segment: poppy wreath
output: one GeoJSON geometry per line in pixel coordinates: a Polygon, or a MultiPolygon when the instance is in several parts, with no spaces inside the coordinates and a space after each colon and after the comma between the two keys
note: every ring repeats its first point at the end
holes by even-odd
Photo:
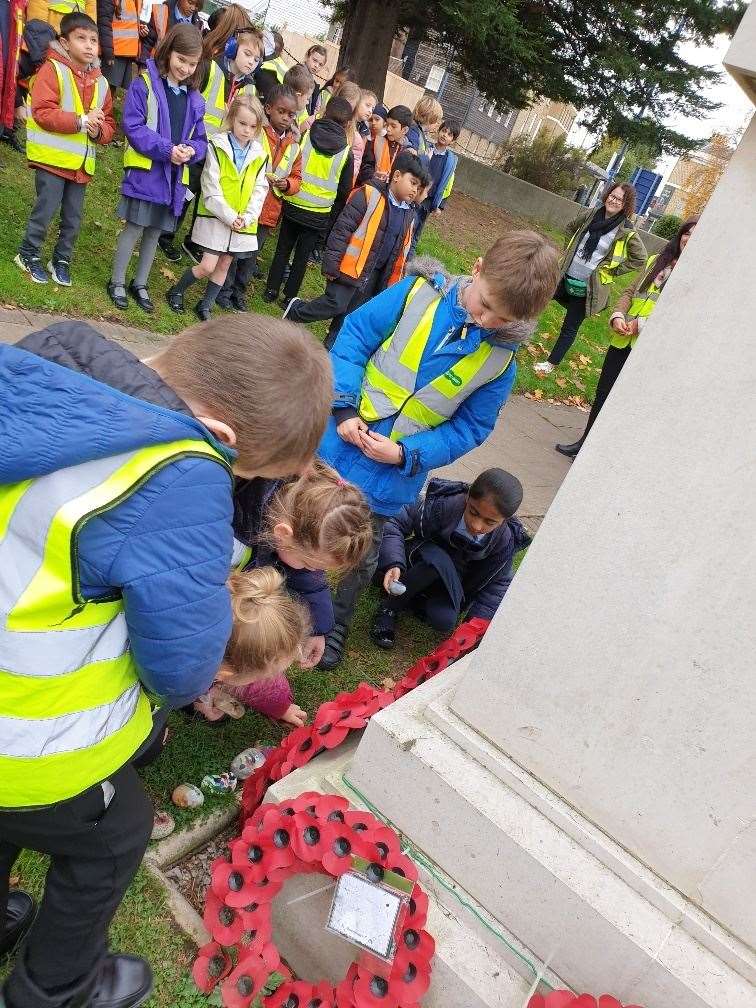
{"type": "Polygon", "coordinates": [[[240,837],[231,843],[228,856],[213,862],[203,920],[213,940],[200,949],[192,971],[197,988],[208,995],[218,986],[226,1008],[249,1008],[261,994],[263,1008],[418,1008],[429,986],[435,942],[425,929],[429,899],[419,886],[416,864],[402,852],[397,835],[370,813],[349,811],[347,798],[310,792],[281,803],[261,805],[247,818],[240,837]],[[273,943],[271,925],[272,901],[287,879],[303,873],[324,873],[336,878],[352,868],[352,854],[368,860],[367,876],[378,882],[390,870],[414,882],[413,892],[397,923],[397,951],[392,965],[362,952],[339,984],[294,981],[273,943]],[[274,970],[284,981],[272,994],[265,995],[265,988],[274,970]]]}
{"type": "Polygon", "coordinates": [[[436,675],[462,656],[477,647],[491,622],[480,618],[473,618],[459,626],[451,637],[440,645],[429,655],[417,661],[392,690],[382,690],[362,682],[354,691],[340,693],[335,698],[320,705],[312,723],[294,730],[285,737],[279,746],[268,753],[265,763],[245,781],[242,799],[242,821],[246,820],[260,804],[269,786],[310,761],[325,750],[337,748],[352,731],[363,729],[373,715],[436,675]]]}
{"type": "Polygon", "coordinates": [[[642,1008],[637,1005],[624,1005],[611,995],[604,994],[597,997],[589,994],[582,994],[578,995],[568,990],[555,990],[546,995],[540,994],[533,995],[529,1001],[527,1008],[642,1008]]]}

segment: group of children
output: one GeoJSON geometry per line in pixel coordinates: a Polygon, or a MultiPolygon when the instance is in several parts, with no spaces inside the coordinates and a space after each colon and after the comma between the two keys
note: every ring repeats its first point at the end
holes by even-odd
{"type": "MultiPolygon", "coordinates": [[[[341,658],[357,595],[379,568],[386,590],[403,575],[405,591],[380,607],[372,633],[379,646],[391,646],[395,614],[411,604],[444,631],[468,608],[492,615],[511,578],[512,556],[527,537],[514,517],[522,492],[515,478],[497,469],[483,474],[471,487],[435,481],[422,504],[417,499],[429,471],[451,462],[485,440],[514,381],[514,353],[556,286],[558,269],[555,249],[535,232],[512,232],[477,262],[471,278],[448,278],[438,263],[408,260],[427,216],[441,210],[453,187],[457,158],[450,149],[460,133],[433,97],[387,109],[342,67],[321,90],[314,79],[327,60],[323,46],[312,45],[304,63],[286,68],[279,34],[267,60],[263,35],[234,4],[218,13],[203,40],[187,0],[179,0],[173,24],[151,20],[157,44],[126,92],[122,117],[125,168],[117,214],[123,221],[107,291],[120,309],[132,298],[146,313],[154,309],[147,282],[158,247],[173,259],[177,229],[191,202],[191,239],[183,244],[196,260],[165,294],[172,310],[183,311],[185,294],[198,280],[207,282],[194,312],[206,322],[216,302],[243,312],[259,250],[280,221],[279,235],[263,296],[270,303],[279,298],[290,323],[332,319],[328,340],[335,377],[333,409],[319,452],[323,461],[280,483],[237,480],[235,533],[247,565],[230,576],[235,628],[217,684],[194,705],[209,721],[222,717],[231,697],[297,725],[303,721],[283,673],[296,655],[305,667],[333,667],[341,658]],[[308,302],[297,297],[308,260],[319,252],[326,281],[325,294],[308,302]],[[324,573],[338,574],[333,602],[324,573]],[[137,242],[140,250],[131,280],[126,277],[137,242]]],[[[98,28],[85,13],[64,15],[59,34],[31,88],[28,149],[38,196],[17,260],[39,283],[48,279],[39,254],[53,213],[60,206],[62,230],[48,268],[57,283],[70,283],[70,263],[86,186],[95,169],[95,144],[109,142],[115,133],[111,94],[97,68],[98,28]]]]}
{"type": "MultiPolygon", "coordinates": [[[[15,262],[37,283],[71,284],[71,260],[82,217],[85,188],[95,172],[97,145],[111,143],[116,133],[112,95],[126,86],[121,121],[124,138],[124,173],[116,213],[123,222],[106,291],[121,311],[133,300],[145,313],[155,311],[147,284],[158,248],[171,262],[182,260],[175,238],[187,214],[192,219],[182,249],[193,261],[165,296],[171,309],[183,312],[185,292],[198,281],[206,281],[203,294],[193,307],[200,320],[207,320],[216,302],[223,308],[246,311],[249,283],[258,274],[258,255],[271,231],[280,224],[277,244],[262,296],[268,302],[279,300],[294,321],[332,318],[329,346],[346,314],[400,277],[429,213],[441,210],[453,187],[457,159],[451,149],[460,127],[444,120],[440,104],[431,96],[422,97],[413,111],[402,105],[386,110],[375,94],[354,83],[349,67],[341,67],[321,89],[316,81],[328,58],[324,46],[311,45],[303,63],[288,67],[282,58],[283,40],[277,31],[266,37],[236,4],[213,13],[203,38],[196,1],[171,0],[141,8],[139,53],[113,53],[93,18],[78,10],[63,16],[44,62],[31,81],[28,100],[27,156],[35,175],[36,200],[15,262]],[[322,260],[327,287],[323,296],[305,305],[297,297],[309,259],[322,260]],[[41,252],[51,221],[60,212],[59,236],[46,268],[41,252]],[[131,278],[126,278],[136,246],[139,256],[131,278]],[[130,68],[136,59],[139,74],[129,83],[130,68]],[[266,60],[266,41],[275,47],[266,60]]],[[[121,37],[114,21],[111,35],[121,37]]]]}

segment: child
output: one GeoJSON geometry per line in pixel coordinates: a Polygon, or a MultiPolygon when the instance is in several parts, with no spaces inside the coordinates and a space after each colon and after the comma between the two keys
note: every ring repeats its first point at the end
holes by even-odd
{"type": "Polygon", "coordinates": [[[134,65],[139,58],[141,41],[139,14],[142,0],[97,0],[96,4],[102,73],[107,80],[114,96],[118,89],[127,90],[131,84],[134,65]]]}
{"type": "Polygon", "coordinates": [[[431,184],[428,193],[418,207],[416,224],[411,253],[413,254],[428,216],[432,213],[441,214],[453,188],[458,160],[457,155],[450,150],[451,145],[458,139],[461,129],[457,122],[444,121],[440,126],[436,143],[430,152],[429,169],[431,184]]]}
{"type": "Polygon", "coordinates": [[[0,503],[4,516],[3,632],[14,657],[14,690],[0,689],[0,718],[17,726],[13,749],[0,751],[0,888],[5,892],[18,848],[33,847],[66,865],[65,871],[50,869],[36,924],[3,984],[1,1000],[10,1008],[47,1004],[141,1004],[151,988],[151,970],[143,959],[106,954],[109,924],[142,859],[152,829],[154,809],[130,761],[152,729],[149,694],[170,708],[191,702],[210,687],[224,655],[232,625],[227,581],[231,561],[233,471],[241,477],[284,477],[308,466],[322,433],[332,397],[330,366],[325,351],[300,328],[268,317],[248,316],[197,325],[178,336],[147,363],[79,321],[54,324],[14,345],[0,345],[0,402],[12,403],[13,437],[5,439],[0,462],[0,503]],[[51,520],[60,551],[53,560],[48,549],[51,520]],[[39,703],[40,655],[44,655],[44,710],[39,703]],[[35,591],[24,594],[25,574],[34,579],[35,591]],[[8,611],[19,617],[10,628],[8,611]]]}
{"type": "Polygon", "coordinates": [[[361,135],[367,140],[372,138],[370,123],[375,109],[378,103],[378,99],[376,94],[370,90],[366,89],[362,89],[361,99],[358,107],[357,122],[357,127],[361,135]]]}
{"type": "Polygon", "coordinates": [[[332,97],[339,95],[342,86],[347,82],[352,80],[352,74],[351,67],[347,66],[343,66],[335,71],[334,75],[329,79],[321,90],[320,97],[319,115],[322,116],[328,103],[332,97]]]}
{"type": "Polygon", "coordinates": [[[55,283],[71,286],[70,261],[81,225],[85,190],[95,171],[96,143],[107,144],[112,140],[115,130],[110,93],[97,65],[98,37],[96,24],[84,13],[71,13],[62,18],[60,39],[50,45],[47,59],[34,79],[31,95],[31,113],[27,121],[27,158],[35,173],[36,198],[15,263],[37,283],[47,283],[50,277],[42,265],[40,253],[53,217],[60,210],[59,235],[48,267],[55,283]]]}
{"type": "Polygon", "coordinates": [[[127,309],[126,271],[136,243],[140,240],[139,265],[127,289],[143,312],[152,313],[154,308],[146,286],[161,233],[174,230],[186,196],[189,164],[204,160],[207,146],[203,121],[204,104],[196,85],[202,45],[199,33],[191,24],[176,24],[167,34],[156,50],[155,59],[148,59],[146,71],[132,83],[124,104],[123,125],[127,141],[124,157],[125,171],[117,213],[126,223],[118,239],[112,275],[106,289],[112,301],[121,310],[127,309]]]}
{"type": "Polygon", "coordinates": [[[406,146],[406,139],[412,120],[412,114],[407,106],[398,105],[389,110],[386,116],[384,134],[377,133],[371,142],[367,144],[357,183],[359,185],[374,179],[379,182],[388,182],[394,160],[401,149],[406,146]]]}
{"type": "Polygon", "coordinates": [[[263,298],[269,304],[278,298],[286,265],[293,249],[294,256],[281,304],[283,308],[298,294],[310,255],[344,205],[352,188],[353,174],[352,153],[344,130],[353,113],[348,102],[339,96],[330,100],[323,118],[315,121],[304,139],[301,152],[302,183],[297,193],[283,193],[283,212],[277,247],[270,269],[263,298]]]}
{"type": "Polygon", "coordinates": [[[430,134],[434,134],[443,119],[443,109],[439,102],[430,95],[424,95],[417,103],[412,114],[413,120],[407,134],[407,146],[415,151],[422,159],[429,156],[432,145],[430,134]]]}
{"type": "Polygon", "coordinates": [[[320,73],[326,65],[328,58],[328,54],[326,48],[322,45],[318,44],[314,44],[306,51],[304,63],[313,76],[315,82],[315,86],[308,105],[308,114],[313,117],[317,117],[319,110],[320,112],[322,90],[317,82],[320,73]]]}
{"type": "MultiPolygon", "coordinates": [[[[149,12],[145,33],[139,32],[142,36],[142,51],[145,57],[143,63],[149,55],[153,55],[155,49],[170,28],[177,23],[188,23],[194,25],[198,30],[202,31],[202,20],[199,13],[203,10],[203,0],[164,0],[149,4],[149,12]]],[[[146,6],[148,0],[142,0],[146,6]]]]}
{"type": "Polygon", "coordinates": [[[292,89],[296,95],[297,107],[295,118],[296,128],[292,127],[296,139],[300,140],[302,136],[310,126],[313,120],[308,114],[308,105],[315,88],[315,80],[308,68],[303,64],[297,64],[287,71],[283,80],[283,84],[292,89]]]}
{"type": "MultiPolygon", "coordinates": [[[[221,131],[228,106],[236,95],[243,93],[255,96],[254,73],[262,56],[263,46],[261,33],[246,21],[246,14],[234,5],[225,9],[216,26],[203,40],[202,71],[198,86],[205,101],[204,122],[207,137],[221,131]],[[232,27],[239,24],[240,19],[244,19],[239,27],[232,27]]],[[[185,201],[176,226],[178,231],[191,205],[193,228],[201,187],[203,160],[190,164],[188,188],[194,199],[185,201]]],[[[174,243],[174,232],[162,236],[159,243],[162,251],[170,261],[180,261],[181,253],[174,243]]],[[[187,256],[196,264],[201,260],[202,252],[187,234],[182,246],[187,256]]]]}
{"type": "Polygon", "coordinates": [[[441,633],[450,634],[464,611],[468,619],[478,617],[492,619],[513,578],[512,562],[516,552],[529,544],[530,540],[519,520],[513,517],[522,502],[523,491],[519,479],[504,470],[494,468],[482,472],[471,485],[443,479],[431,479],[424,496],[385,522],[378,563],[386,596],[382,598],[371,625],[371,637],[378,646],[389,650],[394,645],[396,619],[399,613],[413,610],[441,633]],[[400,581],[406,590],[400,595],[391,595],[391,585],[400,581]]]}
{"type": "Polygon", "coordinates": [[[223,308],[244,312],[248,310],[246,295],[248,285],[253,276],[260,276],[256,271],[259,257],[268,236],[280,220],[283,193],[295,194],[301,186],[301,160],[298,156],[300,147],[295,140],[291,129],[296,112],[296,97],[293,91],[284,85],[278,85],[269,92],[270,102],[264,107],[268,123],[264,128],[271,159],[270,168],[266,176],[270,186],[259,218],[257,234],[258,253],[256,257],[240,260],[232,260],[223,289],[216,303],[223,308]]]}
{"type": "Polygon", "coordinates": [[[273,30],[270,34],[273,40],[274,46],[273,52],[260,66],[255,75],[255,83],[258,91],[263,101],[267,101],[272,88],[285,82],[285,76],[289,68],[282,56],[284,48],[284,39],[279,31],[273,30]]]}
{"type": "Polygon", "coordinates": [[[184,294],[197,279],[208,278],[205,294],[193,309],[202,322],[207,320],[225,281],[229,266],[235,260],[256,259],[258,219],[269,188],[265,172],[269,165],[268,152],[262,141],[264,112],[257,98],[241,93],[232,100],[224,124],[227,131],[210,137],[202,177],[202,192],[192,233],[192,242],[205,250],[200,263],[186,270],[178,282],[166,291],[166,301],[175,312],[184,311],[184,294]]]}
{"type": "Polygon", "coordinates": [[[380,103],[375,106],[372,114],[369,119],[369,139],[374,141],[376,137],[385,135],[385,129],[388,112],[385,105],[380,103]]]}
{"type": "Polygon", "coordinates": [[[514,382],[516,367],[513,354],[535,329],[535,318],[552,295],[559,268],[557,250],[541,235],[531,231],[509,231],[473,265],[472,276],[450,280],[434,260],[415,260],[409,275],[346,317],[331,353],[335,378],[334,410],[319,451],[322,457],[363,490],[372,509],[376,545],[363,566],[340,582],[334,598],[336,625],[328,640],[321,667],[333,668],[341,659],[357,596],[375,573],[383,523],[415,499],[430,470],[448,465],[482,443],[493,429],[514,382]]]}
{"type": "Polygon", "coordinates": [[[286,672],[293,663],[300,660],[310,629],[308,610],[286,591],[283,575],[271,567],[261,567],[233,573],[228,581],[233,617],[231,635],[224,659],[212,688],[193,703],[194,709],[209,721],[217,722],[225,719],[228,705],[224,702],[229,695],[251,709],[298,727],[305,723],[307,713],[295,704],[286,672]]]}
{"type": "Polygon", "coordinates": [[[327,280],[326,293],[308,303],[297,298],[291,301],[284,315],[288,320],[303,323],[329,318],[333,320],[324,344],[328,350],[332,347],[345,316],[382,290],[402,278],[413,231],[415,216],[414,202],[419,190],[428,182],[428,175],[416,155],[404,151],[395,160],[389,185],[372,182],[355,189],[329,234],[323,259],[323,273],[327,280]]]}

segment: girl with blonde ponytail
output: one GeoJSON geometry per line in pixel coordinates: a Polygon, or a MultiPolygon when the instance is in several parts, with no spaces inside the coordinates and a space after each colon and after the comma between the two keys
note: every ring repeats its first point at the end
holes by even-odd
{"type": "Polygon", "coordinates": [[[209,692],[194,703],[195,709],[211,721],[221,720],[224,714],[233,711],[233,703],[229,704],[229,694],[246,707],[297,726],[304,724],[307,714],[295,704],[286,672],[291,665],[301,659],[303,647],[311,632],[310,618],[306,607],[287,592],[283,575],[272,567],[260,567],[233,573],[229,579],[233,617],[232,634],[215,684],[209,692]]]}

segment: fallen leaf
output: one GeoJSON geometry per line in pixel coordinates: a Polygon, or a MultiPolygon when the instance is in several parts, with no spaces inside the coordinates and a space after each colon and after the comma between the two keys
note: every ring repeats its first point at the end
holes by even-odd
{"type": "Polygon", "coordinates": [[[542,399],[544,394],[543,390],[539,389],[535,389],[532,394],[534,399],[540,400],[542,399]]]}
{"type": "Polygon", "coordinates": [[[14,889],[20,885],[20,876],[16,875],[12,875],[9,880],[9,886],[14,889]]]}
{"type": "Polygon", "coordinates": [[[390,691],[394,690],[397,684],[395,680],[390,677],[387,677],[381,680],[381,686],[387,690],[390,691]]]}
{"type": "Polygon", "coordinates": [[[573,376],[573,383],[580,391],[584,392],[586,391],[586,387],[577,377],[573,376]]]}
{"type": "Polygon", "coordinates": [[[160,272],[163,277],[173,282],[176,282],[177,278],[176,274],[172,270],[165,266],[160,266],[160,272]]]}
{"type": "Polygon", "coordinates": [[[535,358],[541,356],[541,352],[532,344],[528,344],[526,347],[527,351],[535,358]]]}
{"type": "Polygon", "coordinates": [[[582,353],[577,356],[579,360],[583,365],[591,364],[592,362],[590,357],[582,353]]]}
{"type": "Polygon", "coordinates": [[[567,380],[562,377],[556,377],[555,382],[559,388],[564,388],[567,386],[567,380]]]}

